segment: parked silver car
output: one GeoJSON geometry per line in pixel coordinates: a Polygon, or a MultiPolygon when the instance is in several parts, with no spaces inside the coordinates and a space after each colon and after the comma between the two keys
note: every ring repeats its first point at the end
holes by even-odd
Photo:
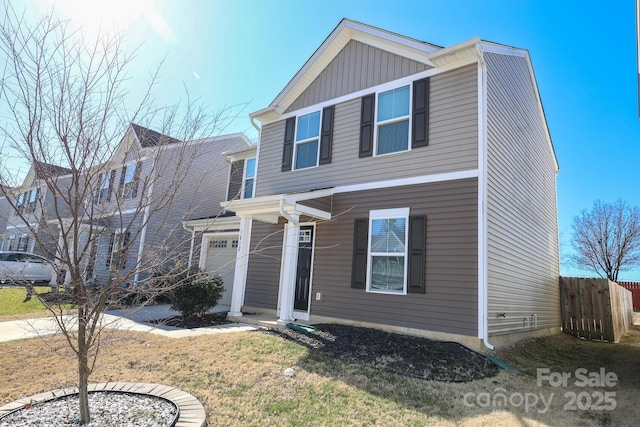
{"type": "Polygon", "coordinates": [[[29,283],[33,284],[37,283],[48,284],[55,279],[54,269],[50,261],[43,257],[31,253],[10,251],[0,251],[0,283],[29,283]]]}

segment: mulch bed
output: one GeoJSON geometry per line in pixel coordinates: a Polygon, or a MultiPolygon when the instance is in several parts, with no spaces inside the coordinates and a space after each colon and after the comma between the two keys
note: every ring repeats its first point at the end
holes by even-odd
{"type": "MultiPolygon", "coordinates": [[[[332,324],[316,324],[314,332],[303,332],[287,328],[277,329],[266,329],[262,332],[279,336],[297,343],[315,351],[320,351],[334,358],[417,379],[451,382],[464,382],[496,376],[499,369],[497,365],[481,354],[455,342],[436,341],[424,338],[393,333],[371,328],[332,324]]],[[[207,313],[201,317],[186,319],[178,316],[148,322],[189,329],[233,323],[227,320],[225,315],[207,313]]]]}
{"type": "Polygon", "coordinates": [[[463,382],[495,376],[499,368],[482,354],[475,352],[460,344],[452,342],[436,341],[418,337],[391,333],[376,329],[332,324],[317,324],[313,332],[302,332],[291,329],[269,329],[266,333],[274,334],[303,345],[313,350],[321,351],[335,358],[417,379],[452,382],[463,382]]]}
{"type": "Polygon", "coordinates": [[[188,329],[221,325],[235,323],[226,319],[226,314],[222,315],[217,313],[207,313],[199,317],[185,318],[181,316],[176,316],[164,319],[147,320],[148,323],[157,324],[188,329]]]}

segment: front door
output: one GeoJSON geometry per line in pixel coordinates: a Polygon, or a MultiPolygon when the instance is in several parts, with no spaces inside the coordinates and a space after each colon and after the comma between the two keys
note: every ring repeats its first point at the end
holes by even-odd
{"type": "Polygon", "coordinates": [[[299,244],[296,279],[295,285],[294,306],[294,310],[307,313],[309,308],[310,297],[311,277],[313,246],[313,238],[314,226],[300,226],[299,244]]]}

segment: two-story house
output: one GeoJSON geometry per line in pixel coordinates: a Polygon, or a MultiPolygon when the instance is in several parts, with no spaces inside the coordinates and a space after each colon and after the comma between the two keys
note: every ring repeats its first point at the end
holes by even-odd
{"type": "MultiPolygon", "coordinates": [[[[22,184],[18,187],[2,190],[5,195],[3,202],[2,214],[5,224],[2,228],[4,235],[0,246],[0,250],[11,251],[23,251],[36,253],[50,259],[53,255],[36,243],[41,241],[47,248],[54,248],[56,232],[51,223],[57,214],[54,204],[55,195],[45,181],[49,180],[64,189],[69,179],[70,170],[59,166],[41,162],[34,162],[25,177],[22,184]]],[[[61,209],[59,213],[66,213],[61,209]]]]}
{"type": "Polygon", "coordinates": [[[475,38],[444,48],[346,19],[340,23],[268,107],[249,115],[261,124],[252,198],[231,199],[221,206],[237,215],[239,235],[230,316],[240,317],[244,311],[277,315],[279,324],[299,320],[365,325],[488,348],[521,338],[560,331],[558,283],[559,271],[556,188],[557,163],[528,51],[475,38]]]}
{"type": "Polygon", "coordinates": [[[134,284],[146,279],[149,272],[182,259],[186,262],[191,235],[181,224],[186,219],[206,215],[214,209],[219,209],[219,203],[226,199],[226,188],[230,165],[221,153],[249,146],[249,142],[243,134],[232,134],[188,141],[182,141],[136,124],[131,124],[110,158],[88,172],[93,193],[85,215],[79,219],[85,231],[79,236],[80,247],[89,252],[85,269],[85,277],[99,285],[115,274],[127,278],[127,282],[134,284]]]}

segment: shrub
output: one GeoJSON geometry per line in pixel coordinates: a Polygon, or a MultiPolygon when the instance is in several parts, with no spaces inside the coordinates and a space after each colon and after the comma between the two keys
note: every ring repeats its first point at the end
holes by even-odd
{"type": "Polygon", "coordinates": [[[171,308],[180,312],[184,318],[192,317],[196,316],[200,317],[217,304],[224,290],[222,278],[218,275],[212,277],[197,267],[187,268],[180,264],[176,264],[160,278],[160,284],[164,289],[168,289],[168,295],[170,300],[171,308]]]}

